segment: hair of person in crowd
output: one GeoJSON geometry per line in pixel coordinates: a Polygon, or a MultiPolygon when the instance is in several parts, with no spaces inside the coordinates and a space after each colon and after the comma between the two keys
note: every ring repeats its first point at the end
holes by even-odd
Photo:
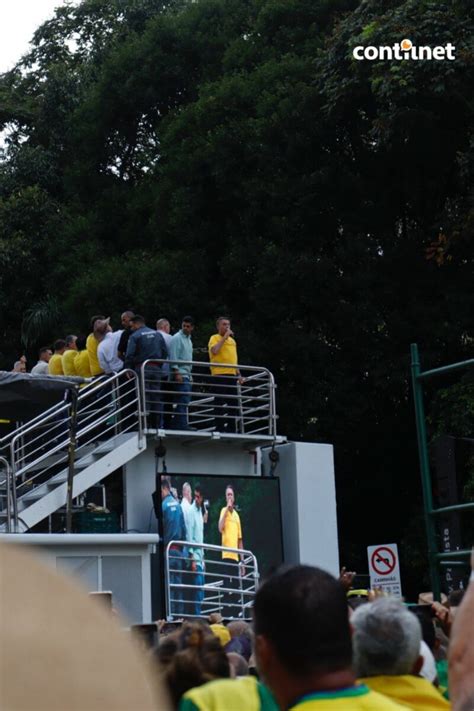
{"type": "Polygon", "coordinates": [[[171,481],[170,477],[166,475],[162,475],[161,478],[161,488],[171,491],[171,481]]]}
{"type": "Polygon", "coordinates": [[[341,583],[328,573],[318,568],[307,566],[296,566],[289,568],[281,568],[260,586],[255,597],[253,610],[254,618],[255,650],[260,673],[271,689],[282,708],[287,707],[294,698],[319,689],[351,686],[356,681],[352,668],[352,649],[345,591],[341,583]],[[291,624],[281,624],[284,619],[291,619],[291,624]]]}
{"type": "Polygon", "coordinates": [[[216,319],[216,325],[218,329],[220,323],[223,321],[231,321],[231,320],[230,316],[222,315],[216,319]]]}
{"type": "Polygon", "coordinates": [[[132,323],[136,325],[144,325],[145,323],[145,318],[141,315],[140,315],[137,314],[130,318],[130,323],[132,323]]]}
{"type": "Polygon", "coordinates": [[[87,338],[85,335],[79,335],[77,338],[76,342],[77,350],[80,351],[84,350],[86,348],[87,338]]]}
{"type": "Polygon", "coordinates": [[[436,630],[433,618],[429,614],[431,611],[430,607],[427,613],[421,611],[415,611],[413,612],[411,608],[408,608],[416,617],[420,623],[423,641],[426,643],[431,652],[434,652],[437,646],[436,630]]]}
{"type": "Polygon", "coordinates": [[[160,644],[156,654],[164,670],[164,678],[175,706],[177,706],[182,695],[190,689],[199,686],[214,679],[223,678],[229,678],[231,673],[229,659],[217,639],[203,622],[194,621],[184,623],[179,631],[168,636],[160,644]]]}
{"type": "Polygon", "coordinates": [[[422,664],[422,659],[420,655],[420,644],[422,636],[421,626],[417,617],[398,600],[391,598],[379,598],[370,604],[359,607],[354,613],[351,619],[351,623],[353,630],[353,642],[354,664],[356,672],[359,677],[366,677],[382,675],[394,676],[412,674],[417,674],[422,664]]]}
{"type": "Polygon", "coordinates": [[[90,320],[90,327],[93,331],[96,321],[100,320],[104,320],[106,318],[104,315],[98,314],[100,315],[94,315],[90,320]]]}
{"type": "Polygon", "coordinates": [[[156,330],[162,330],[168,333],[170,332],[170,322],[165,318],[159,318],[157,321],[156,326],[156,330]]]}
{"type": "Polygon", "coordinates": [[[53,343],[53,348],[54,352],[56,352],[63,351],[66,347],[66,341],[63,339],[58,339],[53,343]]]}
{"type": "Polygon", "coordinates": [[[192,325],[194,325],[194,320],[192,316],[187,315],[182,318],[182,323],[186,323],[192,325]]]}
{"type": "Polygon", "coordinates": [[[230,664],[231,677],[235,678],[244,676],[248,676],[249,670],[248,663],[242,655],[236,652],[227,652],[227,656],[230,664]]]}
{"type": "Polygon", "coordinates": [[[65,339],[66,347],[66,348],[70,348],[74,346],[74,345],[77,341],[77,337],[78,336],[70,334],[72,335],[67,335],[65,339]]]}
{"type": "Polygon", "coordinates": [[[465,594],[465,590],[458,589],[453,591],[449,594],[447,604],[451,607],[458,607],[461,603],[465,594]]]}
{"type": "Polygon", "coordinates": [[[38,356],[41,361],[41,357],[45,354],[51,353],[51,347],[47,346],[43,347],[41,347],[38,352],[38,356]]]}

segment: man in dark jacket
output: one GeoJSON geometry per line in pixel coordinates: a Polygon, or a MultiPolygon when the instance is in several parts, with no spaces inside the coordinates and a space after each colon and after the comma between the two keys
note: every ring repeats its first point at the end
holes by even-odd
{"type": "Polygon", "coordinates": [[[144,318],[136,314],[130,320],[130,325],[132,332],[129,339],[125,356],[124,367],[134,369],[139,375],[142,371],[142,364],[149,360],[158,362],[147,363],[143,369],[144,387],[146,399],[147,417],[147,423],[149,427],[155,427],[159,421],[161,409],[160,390],[161,369],[162,361],[167,359],[168,353],[165,341],[160,333],[146,326],[144,318]]]}

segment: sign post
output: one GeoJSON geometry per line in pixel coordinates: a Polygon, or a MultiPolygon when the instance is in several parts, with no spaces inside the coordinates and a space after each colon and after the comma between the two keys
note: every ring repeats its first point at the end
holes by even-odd
{"type": "Polygon", "coordinates": [[[399,563],[398,551],[397,544],[372,545],[367,548],[371,588],[381,588],[383,592],[396,597],[402,597],[399,563]]]}

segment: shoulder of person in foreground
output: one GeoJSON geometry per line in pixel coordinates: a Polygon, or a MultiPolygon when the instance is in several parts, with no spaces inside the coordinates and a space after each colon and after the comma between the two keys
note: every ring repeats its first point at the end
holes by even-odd
{"type": "Polygon", "coordinates": [[[471,711],[474,707],[474,578],[474,548],[471,555],[471,574],[470,581],[461,603],[457,610],[451,630],[448,658],[449,672],[449,690],[453,711],[471,711]]]}
{"type": "Polygon", "coordinates": [[[179,707],[179,711],[219,711],[235,709],[241,709],[247,711],[278,711],[278,706],[270,691],[253,676],[236,679],[224,679],[209,682],[199,687],[190,690],[182,697],[179,707]]]}

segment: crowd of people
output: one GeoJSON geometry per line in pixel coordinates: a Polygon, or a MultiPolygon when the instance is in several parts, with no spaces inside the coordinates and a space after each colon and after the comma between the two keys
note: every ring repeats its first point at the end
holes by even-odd
{"type": "MultiPolygon", "coordinates": [[[[159,318],[154,329],[147,326],[144,317],[126,310],[121,316],[121,328],[113,330],[109,319],[102,315],[96,315],[91,318],[90,325],[91,330],[87,337],[71,334],[56,340],[51,347],[47,346],[39,348],[38,361],[31,370],[31,374],[37,376],[77,376],[88,378],[114,374],[128,368],[139,373],[142,365],[147,361],[155,361],[147,365],[145,374],[149,425],[184,430],[192,429],[189,420],[189,407],[192,395],[193,348],[192,335],[195,323],[191,316],[184,316],[180,328],[172,336],[170,321],[165,318],[159,318]]],[[[217,431],[234,432],[238,430],[237,419],[237,385],[244,382],[238,367],[237,346],[228,316],[220,316],[216,323],[216,333],[210,336],[208,347],[210,372],[207,391],[213,396],[214,426],[217,431]]],[[[28,371],[26,357],[22,356],[15,364],[12,372],[23,373],[28,371]]]]}
{"type": "Polygon", "coordinates": [[[465,595],[460,591],[444,604],[434,603],[412,608],[396,598],[368,592],[352,598],[345,574],[338,580],[322,570],[307,566],[284,567],[266,579],[257,591],[253,608],[253,627],[241,621],[232,621],[226,626],[219,616],[211,615],[208,621],[186,621],[181,624],[161,623],[160,643],[152,652],[158,660],[175,707],[183,711],[284,710],[291,709],[389,711],[394,710],[433,711],[452,708],[456,711],[472,711],[474,704],[474,585],[472,578],[465,595]],[[450,668],[448,683],[447,660],[450,668]]]}

